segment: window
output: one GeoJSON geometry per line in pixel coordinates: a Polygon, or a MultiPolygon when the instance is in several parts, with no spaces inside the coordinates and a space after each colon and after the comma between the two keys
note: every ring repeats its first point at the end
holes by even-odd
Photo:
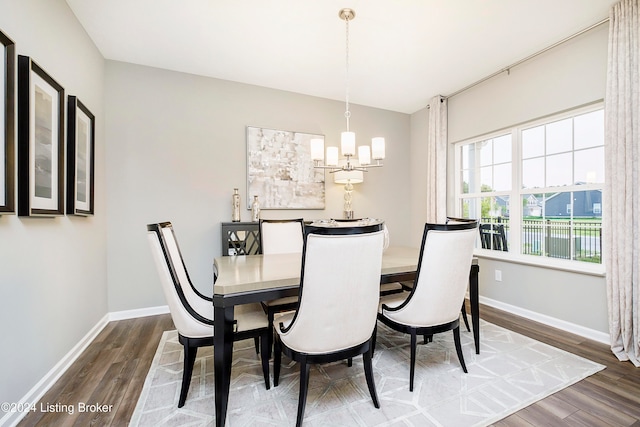
{"type": "Polygon", "coordinates": [[[498,133],[456,144],[455,161],[456,215],[481,219],[481,249],[507,251],[515,254],[596,263],[601,263],[601,241],[602,192],[604,184],[604,110],[601,104],[515,127],[498,133]]]}

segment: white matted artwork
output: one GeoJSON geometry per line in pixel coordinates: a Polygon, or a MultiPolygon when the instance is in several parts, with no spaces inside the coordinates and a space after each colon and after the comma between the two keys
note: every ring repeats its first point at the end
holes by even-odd
{"type": "MultiPolygon", "coordinates": [[[[257,194],[261,209],[325,209],[325,182],[324,170],[314,168],[310,150],[310,139],[315,138],[324,139],[323,135],[277,130],[247,126],[247,196],[250,201],[257,194]]],[[[250,210],[250,202],[246,206],[250,210]]]]}

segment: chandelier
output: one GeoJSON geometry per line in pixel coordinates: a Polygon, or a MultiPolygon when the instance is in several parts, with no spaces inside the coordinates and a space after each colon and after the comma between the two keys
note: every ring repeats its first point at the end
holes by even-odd
{"type": "Polygon", "coordinates": [[[368,168],[383,166],[381,162],[385,157],[385,141],[383,137],[378,137],[372,138],[371,146],[365,145],[358,146],[358,165],[354,164],[352,159],[356,154],[356,140],[355,133],[350,130],[349,91],[349,22],[355,18],[355,10],[346,8],[339,11],[339,17],[346,22],[346,110],[344,114],[346,121],[346,131],[341,133],[341,150],[342,154],[346,160],[339,163],[339,158],[338,147],[327,147],[326,152],[326,162],[324,151],[324,139],[312,139],[310,142],[311,157],[314,163],[314,168],[328,169],[332,173],[343,171],[359,171],[366,172],[368,168]]]}

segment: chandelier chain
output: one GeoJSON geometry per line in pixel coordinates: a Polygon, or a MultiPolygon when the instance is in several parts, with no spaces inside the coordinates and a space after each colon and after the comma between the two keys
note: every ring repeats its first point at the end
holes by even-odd
{"type": "Polygon", "coordinates": [[[346,109],[345,113],[346,123],[346,130],[349,131],[350,118],[349,103],[349,87],[350,83],[349,62],[349,22],[350,20],[348,15],[345,16],[346,26],[346,50],[345,48],[346,56],[346,61],[345,59],[346,67],[345,73],[346,87],[346,98],[345,96],[346,104],[346,109]]]}

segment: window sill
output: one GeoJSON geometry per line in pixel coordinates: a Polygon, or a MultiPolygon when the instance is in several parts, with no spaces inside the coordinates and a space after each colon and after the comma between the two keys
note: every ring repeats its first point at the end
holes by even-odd
{"type": "Polygon", "coordinates": [[[476,249],[474,255],[482,259],[488,259],[524,265],[570,272],[601,277],[605,277],[606,273],[604,265],[575,261],[570,261],[554,259],[549,258],[523,255],[517,255],[507,252],[476,249]]]}

